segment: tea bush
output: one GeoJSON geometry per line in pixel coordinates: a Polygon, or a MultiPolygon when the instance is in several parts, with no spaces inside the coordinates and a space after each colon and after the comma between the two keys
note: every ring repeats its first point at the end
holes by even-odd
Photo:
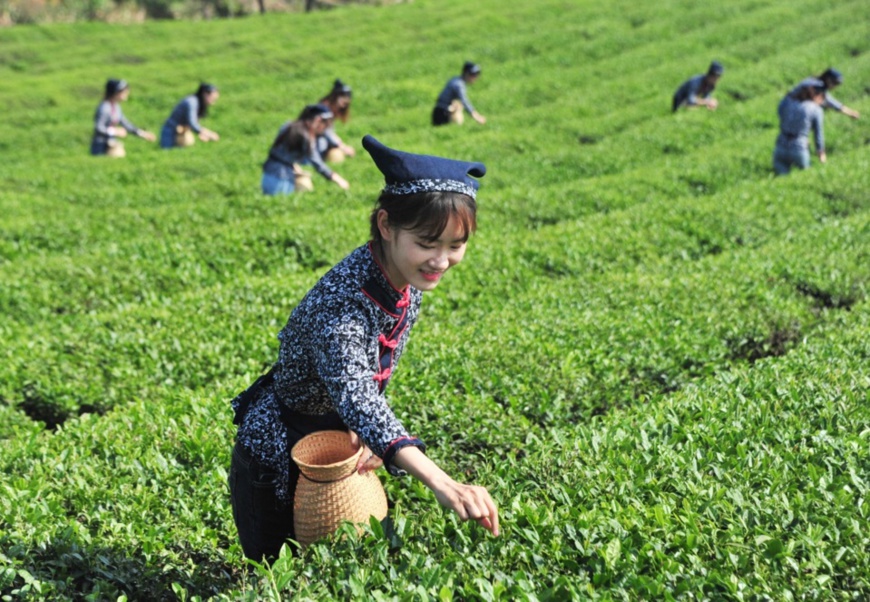
{"type": "Polygon", "coordinates": [[[870,68],[866,2],[760,1],[704,4],[542,0],[530,3],[440,1],[203,23],[81,24],[1,29],[0,90],[6,117],[0,124],[0,337],[0,598],[12,600],[229,600],[292,599],[457,600],[861,600],[870,595],[867,523],[870,244],[870,154],[864,122],[826,113],[829,162],[781,179],[770,175],[778,100],[794,83],[833,64],[847,75],[835,96],[866,114],[870,68]],[[479,226],[463,263],[424,301],[422,316],[390,388],[391,404],[405,424],[429,444],[429,454],[452,475],[490,487],[502,513],[503,535],[497,539],[441,510],[426,487],[407,479],[382,478],[391,504],[389,524],[374,523],[360,535],[350,527],[294,556],[290,549],[271,567],[245,563],[232,522],[225,477],[234,436],[228,400],[275,361],[278,333],[297,302],[327,269],[366,239],[368,215],[383,179],[365,155],[336,166],[353,187],[346,193],[315,176],[315,192],[283,199],[259,195],[260,166],[279,125],[326,92],[336,76],[354,87],[353,117],[338,133],[354,146],[366,132],[399,149],[482,160],[490,171],[481,181],[479,226]],[[87,156],[91,117],[108,76],[132,82],[125,115],[155,133],[174,105],[203,79],[218,84],[223,94],[204,122],[222,141],[167,153],[141,140],[127,140],[128,158],[116,162],[87,156]],[[427,124],[439,88],[469,58],[481,62],[485,74],[469,91],[488,124],[434,129],[427,124]],[[705,69],[711,58],[725,63],[717,111],[670,112],[670,97],[681,81],[705,69]]]}

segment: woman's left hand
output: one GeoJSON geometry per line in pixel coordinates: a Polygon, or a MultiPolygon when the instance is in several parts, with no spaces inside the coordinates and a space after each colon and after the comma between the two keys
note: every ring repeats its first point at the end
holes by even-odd
{"type": "Polygon", "coordinates": [[[352,445],[357,448],[361,447],[363,448],[363,452],[355,469],[361,474],[375,470],[383,466],[383,461],[377,456],[366,446],[355,432],[351,431],[349,432],[352,445]]]}
{"type": "Polygon", "coordinates": [[[334,171],[330,179],[341,188],[344,190],[349,190],[349,184],[344,178],[337,174],[334,171]]]}

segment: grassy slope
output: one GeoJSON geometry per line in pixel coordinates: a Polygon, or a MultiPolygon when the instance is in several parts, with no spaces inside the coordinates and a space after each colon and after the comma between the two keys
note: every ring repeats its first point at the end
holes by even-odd
{"type": "MultiPolygon", "coordinates": [[[[232,435],[225,400],[273,358],[276,332],[296,301],[324,269],[365,238],[365,216],[380,177],[365,157],[340,166],[354,187],[349,195],[319,183],[314,195],[269,201],[257,194],[258,167],[275,128],[341,77],[355,86],[354,118],[340,133],[353,142],[370,131],[392,146],[484,160],[490,168],[481,193],[481,226],[464,265],[426,301],[425,316],[392,387],[393,404],[446,468],[492,485],[505,513],[506,537],[496,542],[438,512],[426,491],[406,482],[387,482],[405,544],[386,560],[389,541],[368,541],[364,553],[340,542],[317,563],[286,561],[293,587],[314,596],[354,592],[358,582],[387,595],[455,589],[462,597],[530,591],[555,595],[735,597],[752,593],[842,599],[868,591],[866,532],[854,525],[867,517],[862,475],[867,473],[867,279],[867,137],[864,123],[828,114],[829,165],[779,181],[768,176],[777,101],[791,83],[832,63],[848,74],[838,98],[867,113],[862,83],[870,74],[865,2],[744,2],[709,8],[691,3],[479,2],[471,19],[465,2],[417,2],[407,5],[207,23],[162,23],[122,28],[91,24],[2,30],[0,97],[9,110],[1,126],[0,252],[3,361],[0,370],[4,474],[0,524],[4,565],[28,570],[54,595],[161,597],[173,582],[202,597],[246,587],[222,481],[232,435]],[[155,132],[171,107],[202,78],[219,83],[223,96],[206,122],[225,138],[177,156],[133,139],[125,162],[96,161],[86,155],[91,114],[106,76],[125,76],[134,86],[125,114],[155,132]],[[440,85],[468,57],[482,62],[486,72],[471,94],[489,125],[433,130],[426,123],[440,85]],[[720,112],[669,113],[670,94],[682,79],[702,69],[712,57],[725,63],[720,112]],[[118,408],[104,417],[86,413],[53,434],[42,433],[15,406],[23,402],[53,418],[118,408]],[[334,45],[322,49],[325,33],[336,32],[334,45]]],[[[0,577],[3,592],[23,585],[23,576],[6,571],[0,577]]]]}

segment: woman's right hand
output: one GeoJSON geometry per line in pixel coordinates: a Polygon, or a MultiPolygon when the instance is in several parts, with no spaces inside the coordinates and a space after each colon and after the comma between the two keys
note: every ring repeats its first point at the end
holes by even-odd
{"type": "Polygon", "coordinates": [[[474,520],[491,532],[495,536],[499,536],[499,527],[498,510],[488,491],[485,487],[459,483],[448,477],[449,481],[433,490],[438,501],[442,506],[456,512],[462,520],[474,520]]]}

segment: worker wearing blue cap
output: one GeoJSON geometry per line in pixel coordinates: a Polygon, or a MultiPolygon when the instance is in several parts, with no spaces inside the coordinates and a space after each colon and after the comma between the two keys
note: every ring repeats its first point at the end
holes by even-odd
{"type": "Polygon", "coordinates": [[[356,152],[354,148],[343,141],[337,134],[334,127],[336,120],[346,123],[349,119],[352,99],[352,88],[340,79],[336,79],[329,94],[320,100],[319,104],[326,106],[334,116],[325,132],[317,138],[317,150],[326,162],[341,162],[347,157],[355,156],[356,152]]]}
{"type": "Polygon", "coordinates": [[[331,123],[334,115],[329,108],[322,104],[307,105],[295,121],[291,121],[282,125],[271,145],[267,159],[264,164],[261,185],[263,193],[268,195],[291,194],[299,188],[298,181],[303,175],[307,181],[307,174],[298,167],[302,164],[309,164],[326,179],[346,190],[349,186],[348,182],[326,165],[318,149],[317,138],[323,135],[331,123]]]}
{"type": "Polygon", "coordinates": [[[816,78],[807,78],[803,80],[792,89],[788,95],[793,96],[799,93],[801,89],[807,86],[809,82],[816,80],[821,80],[825,88],[825,100],[823,105],[823,109],[830,109],[844,114],[851,118],[856,119],[860,118],[860,113],[846,106],[831,95],[830,91],[843,83],[843,76],[841,72],[834,68],[829,68],[816,78]]]}
{"type": "Polygon", "coordinates": [[[809,78],[802,87],[793,94],[787,95],[779,105],[778,110],[780,129],[773,155],[773,167],[776,175],[784,175],[789,173],[792,167],[806,170],[810,165],[809,134],[813,133],[817,155],[821,163],[827,162],[824,143],[823,120],[824,116],[822,108],[825,97],[825,85],[820,79],[809,78]]]}
{"type": "Polygon", "coordinates": [[[463,66],[461,75],[451,78],[442,90],[437,99],[432,115],[432,123],[435,127],[453,122],[462,124],[461,118],[463,109],[468,112],[475,121],[481,124],[486,124],[486,118],[475,110],[468,97],[467,86],[473,84],[481,76],[481,67],[474,62],[466,61],[463,66]]]}
{"type": "Polygon", "coordinates": [[[201,125],[200,120],[207,116],[209,108],[216,103],[220,95],[218,88],[213,84],[201,83],[194,94],[188,95],[174,107],[169,117],[165,122],[161,130],[160,142],[161,148],[168,149],[184,146],[188,146],[194,143],[194,133],[203,142],[217,141],[221,138],[216,132],[201,125]]]}
{"type": "Polygon", "coordinates": [[[300,471],[290,457],[291,447],[303,436],[317,430],[345,430],[354,449],[364,448],[356,468],[362,474],[383,466],[392,476],[411,474],[433,491],[439,504],[456,512],[462,520],[474,520],[495,535],[499,534],[498,509],[486,488],[457,482],[425,455],[426,444],[408,431],[390,407],[385,392],[420,312],[424,292],[433,291],[448,272],[462,261],[469,237],[476,229],[478,179],[486,173],[484,164],[397,151],[366,135],[362,142],[386,181],[369,219],[370,239],[327,272],[295,308],[279,335],[278,359],[269,372],[232,401],[238,430],[229,476],[233,514],[244,554],[252,560],[275,559],[287,538],[294,538],[294,494],[300,471]]]}
{"type": "Polygon", "coordinates": [[[715,110],[718,106],[718,101],[711,96],[724,71],[722,64],[714,60],[710,65],[706,74],[699,74],[684,82],[675,93],[672,100],[672,111],[675,112],[682,107],[690,108],[700,106],[704,106],[711,110],[715,110]]]}
{"type": "Polygon", "coordinates": [[[122,157],[126,155],[123,144],[118,138],[125,138],[129,133],[151,142],[156,141],[156,136],[151,132],[138,128],[124,116],[120,104],[128,99],[130,92],[129,84],[124,79],[110,79],[106,82],[104,98],[98,106],[94,118],[94,129],[90,150],[92,155],[107,155],[115,157],[122,157]]]}

